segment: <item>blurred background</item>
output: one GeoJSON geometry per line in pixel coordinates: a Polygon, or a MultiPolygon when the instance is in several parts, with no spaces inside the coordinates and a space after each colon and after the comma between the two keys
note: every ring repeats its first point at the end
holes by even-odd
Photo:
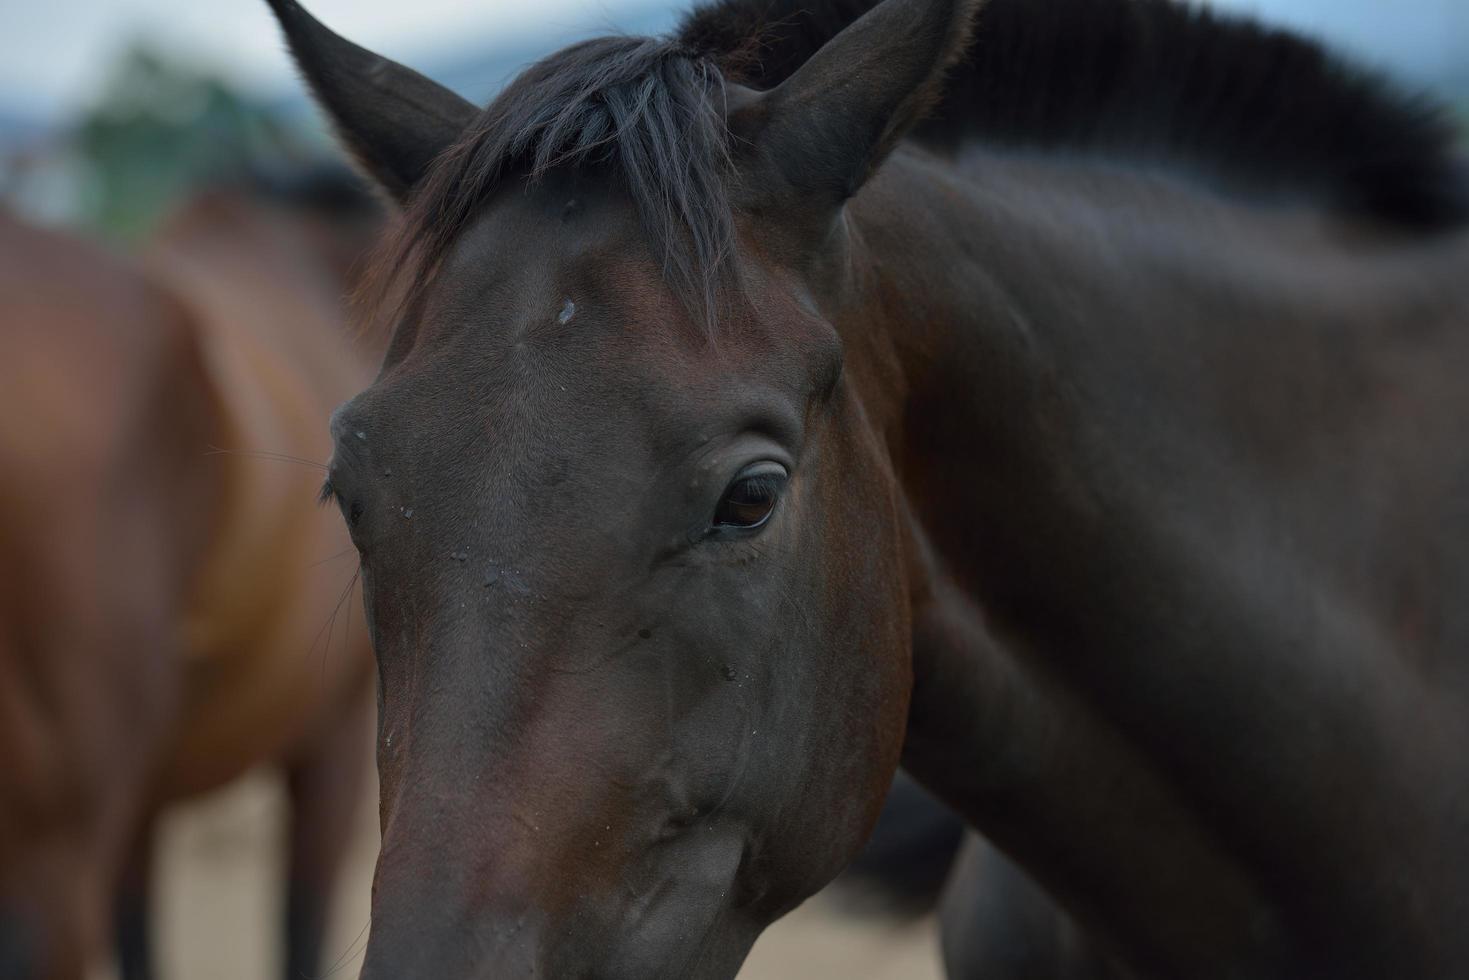
{"type": "MultiPolygon", "coordinates": [[[[261,0],[58,0],[43,4],[8,0],[0,17],[0,199],[8,209],[42,224],[70,228],[125,252],[148,239],[175,208],[203,188],[244,180],[286,185],[341,161],[284,53],[273,21],[261,0]]],[[[160,879],[152,900],[163,977],[250,980],[277,975],[275,935],[284,865],[283,792],[279,780],[261,772],[197,802],[168,810],[156,859],[160,879]]],[[[613,31],[656,34],[672,26],[683,6],[643,0],[540,0],[536,3],[450,0],[313,0],[312,12],[340,33],[483,102],[528,62],[577,38],[613,31]]],[[[1455,0],[1216,0],[1216,6],[1242,10],[1322,36],[1410,86],[1438,93],[1469,123],[1469,2],[1455,0]]],[[[922,909],[934,877],[915,883],[916,915],[879,915],[858,895],[822,896],[763,937],[742,978],[937,978],[936,931],[922,909]]],[[[337,975],[354,976],[365,939],[368,891],[376,845],[375,806],[360,806],[351,828],[341,900],[334,909],[323,961],[337,975]]],[[[919,849],[951,847],[957,831],[940,825],[919,849]]],[[[376,800],[370,773],[362,797],[376,800]]]]}

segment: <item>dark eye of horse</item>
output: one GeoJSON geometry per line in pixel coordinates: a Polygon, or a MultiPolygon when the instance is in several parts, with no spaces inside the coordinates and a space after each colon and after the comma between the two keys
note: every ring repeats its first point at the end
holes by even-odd
{"type": "Polygon", "coordinates": [[[789,475],[784,466],[773,462],[764,462],[746,468],[727,488],[716,510],[712,525],[718,529],[755,529],[766,523],[773,512],[789,475]]]}

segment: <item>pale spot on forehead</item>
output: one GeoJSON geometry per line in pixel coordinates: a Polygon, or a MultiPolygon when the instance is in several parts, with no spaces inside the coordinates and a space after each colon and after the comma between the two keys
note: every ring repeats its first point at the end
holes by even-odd
{"type": "Polygon", "coordinates": [[[567,297],[557,318],[558,322],[563,325],[567,324],[573,317],[577,311],[577,307],[574,301],[567,297]]]}

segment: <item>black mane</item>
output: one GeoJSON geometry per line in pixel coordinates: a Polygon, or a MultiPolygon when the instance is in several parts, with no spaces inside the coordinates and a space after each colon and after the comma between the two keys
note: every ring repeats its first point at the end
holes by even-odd
{"type": "MultiPolygon", "coordinates": [[[[1469,171],[1455,150],[1456,130],[1442,108],[1349,65],[1302,37],[1166,0],[991,0],[981,9],[968,55],[951,71],[943,98],[911,137],[942,152],[967,144],[1093,154],[1186,170],[1229,192],[1295,199],[1413,229],[1453,227],[1469,222],[1469,171]]],[[[731,163],[722,112],[726,79],[764,90],[779,84],[834,35],[873,5],[862,0],[716,0],[692,11],[671,38],[610,37],[574,45],[528,68],[489,105],[415,195],[398,238],[383,255],[384,267],[414,269],[406,298],[428,281],[448,248],[507,176],[535,180],[557,166],[608,167],[621,175],[650,237],[661,250],[668,278],[697,318],[708,322],[719,277],[733,246],[733,226],[724,183],[731,163]]]]}
{"type": "MultiPolygon", "coordinates": [[[[1169,0],[991,0],[981,8],[969,54],[951,71],[943,100],[912,136],[937,149],[954,149],[967,141],[990,146],[1086,152],[1186,169],[1230,190],[1265,196],[1305,198],[1330,208],[1415,227],[1457,225],[1469,220],[1469,169],[1456,153],[1457,129],[1445,110],[1433,100],[1401,92],[1390,83],[1331,54],[1317,42],[1244,19],[1169,0]]],[[[778,85],[823,43],[873,5],[862,0],[717,0],[692,12],[682,24],[679,37],[758,89],[778,85]],[[762,40],[750,57],[752,36],[762,40]]]]}

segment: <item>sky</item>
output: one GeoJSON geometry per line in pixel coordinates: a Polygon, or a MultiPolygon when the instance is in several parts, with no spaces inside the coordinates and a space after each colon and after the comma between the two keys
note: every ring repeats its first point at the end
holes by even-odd
{"type": "MultiPolygon", "coordinates": [[[[209,66],[251,90],[268,95],[282,94],[295,82],[264,0],[0,0],[0,106],[50,114],[73,111],[93,97],[117,53],[141,35],[209,66]]],[[[659,0],[306,0],[310,10],[341,34],[400,61],[422,64],[448,52],[465,55],[477,41],[493,47],[497,42],[541,34],[597,33],[618,25],[620,13],[654,7],[659,0]]],[[[1457,75],[1457,83],[1469,85],[1469,0],[1215,0],[1219,5],[1267,12],[1270,16],[1326,35],[1410,79],[1432,83],[1457,75]]]]}
{"type": "MultiPolygon", "coordinates": [[[[286,89],[294,79],[273,18],[264,0],[0,0],[0,104],[35,108],[48,113],[83,106],[102,83],[117,54],[140,36],[207,66],[250,89],[272,94],[286,89]]],[[[493,45],[498,38],[549,31],[606,29],[617,24],[617,10],[630,7],[646,9],[654,0],[400,0],[304,0],[309,10],[334,30],[375,51],[409,63],[450,48],[464,52],[473,39],[493,45]]]]}

